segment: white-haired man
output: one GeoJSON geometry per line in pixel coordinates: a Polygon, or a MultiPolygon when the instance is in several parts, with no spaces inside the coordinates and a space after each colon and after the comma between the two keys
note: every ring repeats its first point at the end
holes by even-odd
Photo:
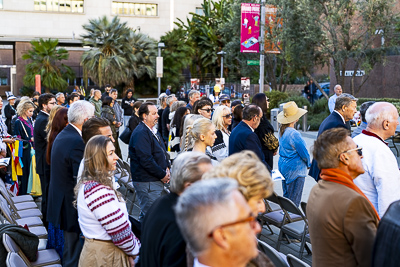
{"type": "Polygon", "coordinates": [[[94,116],[94,106],[87,101],[80,100],[73,103],[68,110],[68,120],[69,124],[58,134],[55,140],[51,151],[50,174],[50,180],[48,196],[48,215],[47,219],[55,226],[59,226],[64,235],[63,266],[78,266],[79,258],[82,247],[82,243],[79,239],[80,230],[78,220],[77,209],[72,205],[75,199],[74,188],[76,184],[79,166],[83,156],[85,145],[82,138],[82,125],[90,118],[94,116]]]}
{"type": "Polygon", "coordinates": [[[334,88],[334,92],[335,94],[330,97],[328,102],[328,106],[331,114],[335,109],[335,105],[337,97],[339,97],[342,93],[342,89],[341,85],[337,84],[334,88]]]}
{"type": "Polygon", "coordinates": [[[191,90],[188,94],[189,102],[186,107],[190,108],[191,111],[193,108],[193,106],[196,101],[200,99],[200,92],[196,90],[192,89],[194,90],[191,90]]]}
{"type": "Polygon", "coordinates": [[[211,159],[203,153],[197,152],[184,152],[175,159],[171,172],[171,176],[170,187],[171,193],[157,199],[148,211],[143,221],[142,227],[141,240],[146,240],[146,242],[142,242],[139,259],[141,266],[186,266],[187,261],[186,256],[186,244],[180,231],[177,224],[175,214],[173,209],[176,204],[179,197],[184,191],[188,187],[195,182],[201,179],[202,175],[207,171],[212,168],[211,159]]]}
{"type": "Polygon", "coordinates": [[[220,267],[229,266],[244,267],[253,258],[258,255],[256,234],[260,232],[261,228],[245,199],[238,189],[238,184],[234,179],[228,178],[221,178],[198,181],[186,189],[179,198],[175,210],[178,225],[185,240],[190,250],[193,254],[195,258],[194,267],[202,267],[207,266],[220,267]]]}
{"type": "Polygon", "coordinates": [[[363,148],[363,157],[362,161],[365,173],[358,176],[354,181],[355,183],[369,199],[376,209],[380,217],[382,217],[391,203],[400,199],[400,173],[396,158],[384,140],[394,135],[398,122],[398,113],[396,107],[389,103],[385,102],[378,102],[369,107],[366,113],[367,128],[360,134],[354,137],[354,141],[358,146],[363,148]]]}

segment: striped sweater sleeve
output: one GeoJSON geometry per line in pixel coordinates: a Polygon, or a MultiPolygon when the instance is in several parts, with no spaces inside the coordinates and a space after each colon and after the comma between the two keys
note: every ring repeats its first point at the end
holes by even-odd
{"type": "Polygon", "coordinates": [[[96,182],[90,182],[85,184],[84,189],[84,199],[89,209],[94,215],[101,225],[106,231],[111,238],[112,242],[129,256],[136,255],[139,253],[140,245],[140,241],[135,236],[132,231],[124,213],[118,206],[118,199],[114,191],[110,188],[96,182]]]}

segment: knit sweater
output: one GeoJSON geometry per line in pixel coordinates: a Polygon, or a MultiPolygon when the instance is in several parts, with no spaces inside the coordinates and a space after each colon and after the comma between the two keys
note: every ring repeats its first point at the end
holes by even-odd
{"type": "Polygon", "coordinates": [[[112,240],[113,243],[128,255],[138,255],[141,244],[139,240],[134,235],[132,231],[125,202],[119,201],[114,191],[109,187],[93,181],[86,182],[80,187],[77,200],[77,205],[80,227],[84,236],[91,239],[106,240],[112,240]]]}

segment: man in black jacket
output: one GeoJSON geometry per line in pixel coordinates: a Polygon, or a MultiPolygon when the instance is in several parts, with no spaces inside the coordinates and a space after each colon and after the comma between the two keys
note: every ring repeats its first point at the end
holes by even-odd
{"type": "Polygon", "coordinates": [[[140,252],[139,260],[141,266],[186,266],[186,244],[177,224],[174,209],[180,194],[189,186],[193,183],[201,179],[203,174],[212,168],[211,161],[209,157],[203,153],[197,152],[186,152],[181,154],[174,160],[174,164],[171,173],[171,193],[157,199],[148,211],[143,221],[142,228],[141,240],[143,240],[140,252]]]}
{"type": "Polygon", "coordinates": [[[139,117],[141,121],[132,134],[129,145],[129,153],[131,161],[131,166],[132,180],[138,197],[141,210],[139,219],[142,223],[145,214],[155,200],[160,197],[163,190],[163,185],[169,181],[170,177],[170,164],[163,140],[157,133],[154,127],[157,123],[159,117],[157,113],[157,108],[153,103],[147,102],[140,106],[139,111],[139,117]]]}
{"type": "Polygon", "coordinates": [[[36,119],[34,130],[35,155],[36,157],[36,171],[40,178],[42,193],[42,206],[43,222],[46,222],[47,204],[47,197],[48,185],[50,178],[50,167],[46,161],[47,141],[46,137],[47,135],[45,130],[48,122],[50,112],[52,108],[56,103],[55,95],[46,93],[39,96],[38,103],[40,111],[36,119]]]}

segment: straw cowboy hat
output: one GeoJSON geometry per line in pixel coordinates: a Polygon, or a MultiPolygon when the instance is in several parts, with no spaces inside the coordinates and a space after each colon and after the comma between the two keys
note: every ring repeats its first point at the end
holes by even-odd
{"type": "Polygon", "coordinates": [[[306,113],[307,113],[307,110],[300,108],[299,109],[297,105],[294,101],[290,101],[290,102],[284,104],[283,109],[283,111],[279,113],[277,117],[277,121],[281,124],[288,124],[293,122],[297,120],[306,113]]]}

